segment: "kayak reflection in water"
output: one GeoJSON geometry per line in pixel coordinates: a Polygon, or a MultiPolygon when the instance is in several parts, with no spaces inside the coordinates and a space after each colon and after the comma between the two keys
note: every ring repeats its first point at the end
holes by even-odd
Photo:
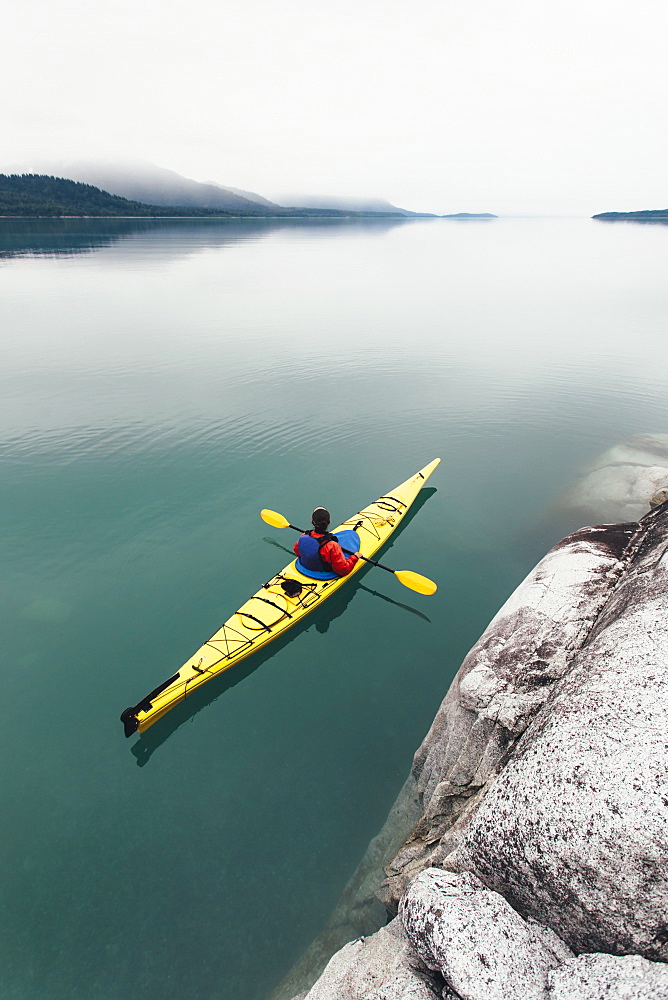
{"type": "Polygon", "coordinates": [[[330,513],[323,507],[316,507],[312,515],[313,529],[301,535],[295,544],[294,549],[299,561],[298,568],[307,575],[318,574],[345,576],[349,574],[360,558],[354,553],[346,557],[335,535],[329,533],[330,513]]]}

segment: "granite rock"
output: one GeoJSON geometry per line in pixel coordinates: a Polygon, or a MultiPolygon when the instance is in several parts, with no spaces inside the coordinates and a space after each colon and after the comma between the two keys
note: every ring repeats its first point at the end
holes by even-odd
{"type": "Polygon", "coordinates": [[[668,996],[668,965],[649,961],[638,956],[621,957],[598,953],[581,955],[564,963],[547,974],[547,995],[550,1000],[666,1000],[668,996]]]}
{"type": "Polygon", "coordinates": [[[486,888],[479,879],[469,873],[456,874],[432,868],[416,876],[400,905],[400,915],[412,946],[428,967],[441,973],[449,987],[464,1000],[506,1000],[510,997],[543,1000],[546,996],[546,972],[573,956],[570,950],[550,931],[533,922],[527,922],[497,893],[486,888]]]}
{"type": "Polygon", "coordinates": [[[566,675],[554,686],[549,699],[522,738],[471,819],[456,857],[458,865],[474,870],[488,886],[502,893],[520,912],[552,927],[576,952],[604,951],[614,954],[639,954],[648,959],[668,960],[668,612],[668,505],[647,514],[634,541],[631,562],[574,658],[566,675]]]}
{"type": "Polygon", "coordinates": [[[411,948],[400,921],[396,918],[388,925],[369,937],[362,937],[346,945],[334,955],[317,981],[305,995],[304,1000],[405,1000],[432,1000],[440,995],[440,982],[436,988],[429,984],[429,974],[411,948]]]}
{"type": "Polygon", "coordinates": [[[442,995],[441,991],[436,992],[426,981],[409,968],[403,968],[398,971],[382,986],[365,996],[364,1000],[432,1000],[442,995]]]}
{"type": "Polygon", "coordinates": [[[626,557],[638,527],[636,523],[584,528],[565,538],[545,556],[503,606],[464,661],[413,761],[413,773],[422,804],[422,815],[411,836],[386,868],[388,879],[380,894],[389,909],[395,910],[399,899],[415,874],[431,864],[443,865],[459,842],[488,785],[550,693],[555,682],[565,674],[623,571],[626,557]]]}

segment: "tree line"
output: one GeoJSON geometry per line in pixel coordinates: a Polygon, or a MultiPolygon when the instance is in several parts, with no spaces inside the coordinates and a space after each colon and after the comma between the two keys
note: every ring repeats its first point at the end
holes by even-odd
{"type": "Polygon", "coordinates": [[[38,216],[161,217],[233,217],[236,213],[207,209],[157,206],[145,204],[113,195],[91,185],[46,175],[32,174],[0,174],[0,216],[38,216]]]}

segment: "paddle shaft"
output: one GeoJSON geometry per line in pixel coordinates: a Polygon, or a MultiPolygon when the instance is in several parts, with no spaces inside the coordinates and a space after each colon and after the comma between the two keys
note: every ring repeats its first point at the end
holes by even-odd
{"type": "MultiPolygon", "coordinates": [[[[381,568],[393,574],[396,574],[394,570],[376,561],[364,556],[360,552],[355,553],[342,547],[343,552],[349,555],[356,555],[361,559],[379,568],[381,568]]],[[[304,530],[289,523],[288,527],[301,533],[302,534],[306,533],[304,530]]]]}

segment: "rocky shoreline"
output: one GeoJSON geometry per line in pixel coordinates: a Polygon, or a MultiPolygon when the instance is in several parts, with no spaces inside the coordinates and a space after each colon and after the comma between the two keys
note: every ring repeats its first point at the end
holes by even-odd
{"type": "Polygon", "coordinates": [[[530,1000],[668,1000],[668,501],[661,502],[638,520],[583,528],[558,542],[510,597],[465,659],[415,759],[412,772],[388,823],[375,840],[324,933],[273,997],[299,996],[300,1000],[514,1000],[521,997],[530,1000]],[[340,948],[314,984],[313,971],[335,947],[340,948]],[[381,903],[392,920],[378,931],[381,903]]]}

